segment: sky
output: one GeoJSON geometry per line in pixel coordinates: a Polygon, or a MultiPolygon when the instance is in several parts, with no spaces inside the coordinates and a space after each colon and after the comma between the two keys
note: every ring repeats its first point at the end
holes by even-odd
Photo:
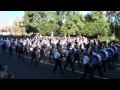
{"type": "Polygon", "coordinates": [[[0,24],[2,24],[12,25],[13,22],[16,17],[22,18],[24,14],[24,11],[0,11],[0,24]],[[1,22],[2,22],[3,23],[1,23],[1,22]]]}
{"type": "MultiPolygon", "coordinates": [[[[3,26],[4,24],[8,25],[12,25],[14,20],[16,17],[21,18],[23,17],[24,13],[24,11],[0,11],[0,26],[3,26]]],[[[85,15],[91,11],[81,11],[82,14],[85,15]]]]}

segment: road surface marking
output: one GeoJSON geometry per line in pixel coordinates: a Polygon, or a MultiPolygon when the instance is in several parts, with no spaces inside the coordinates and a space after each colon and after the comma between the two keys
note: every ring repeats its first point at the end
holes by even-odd
{"type": "MultiPolygon", "coordinates": [[[[75,70],[75,72],[80,74],[84,74],[84,72],[82,72],[75,70]]],[[[45,63],[48,65],[54,66],[56,65],[49,63],[45,63]]],[[[24,57],[26,58],[31,59],[31,57],[25,56],[24,57]]],[[[101,78],[100,76],[96,76],[96,75],[93,77],[100,78],[101,78]]],[[[67,70],[72,71],[71,69],[67,68],[66,67],[67,70]]],[[[105,78],[103,76],[102,79],[108,79],[110,78],[105,78]]],[[[10,52],[8,50],[5,51],[10,52]]],[[[15,53],[14,51],[13,53],[15,53]]],[[[87,75],[88,75],[88,74],[87,73],[87,75]]]]}

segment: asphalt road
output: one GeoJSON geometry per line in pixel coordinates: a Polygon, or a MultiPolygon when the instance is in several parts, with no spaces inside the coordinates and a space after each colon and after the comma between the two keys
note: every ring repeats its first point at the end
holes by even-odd
{"type": "MultiPolygon", "coordinates": [[[[72,72],[70,67],[69,64],[67,70],[64,71],[64,75],[61,75],[60,72],[59,67],[56,71],[58,72],[54,73],[53,70],[54,65],[53,61],[48,62],[50,63],[44,64],[41,62],[39,62],[38,66],[35,66],[34,62],[32,65],[30,62],[30,55],[25,55],[24,58],[25,56],[25,60],[24,62],[21,58],[21,60],[19,60],[17,55],[14,53],[13,57],[12,57],[8,55],[8,51],[6,51],[6,55],[2,53],[1,48],[0,51],[0,64],[4,64],[8,65],[9,69],[9,71],[13,72],[15,77],[15,79],[80,79],[83,74],[83,67],[82,65],[80,69],[77,63],[75,65],[75,72],[72,72]]],[[[107,72],[103,72],[104,77],[102,78],[105,79],[120,79],[120,67],[116,65],[112,65],[113,68],[111,69],[107,69],[107,72]]],[[[95,74],[95,79],[100,79],[98,71],[96,69],[95,74]]],[[[84,79],[89,79],[89,76],[88,76],[84,79]]],[[[65,64],[64,60],[63,62],[63,66],[65,64]]],[[[119,60],[118,63],[116,64],[119,64],[119,60]]]]}

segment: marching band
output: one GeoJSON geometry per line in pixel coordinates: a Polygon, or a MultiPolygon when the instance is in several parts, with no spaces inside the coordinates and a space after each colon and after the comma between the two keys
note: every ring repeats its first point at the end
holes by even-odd
{"type": "Polygon", "coordinates": [[[20,54],[18,56],[19,60],[21,57],[21,55],[24,62],[24,52],[28,53],[31,52],[31,62],[32,64],[34,58],[35,60],[35,65],[37,65],[39,60],[40,61],[42,60],[44,63],[48,61],[46,60],[53,61],[54,61],[55,65],[56,66],[52,69],[55,73],[58,65],[61,71],[61,74],[63,74],[62,63],[65,59],[65,63],[64,68],[65,70],[68,64],[69,63],[73,72],[75,71],[74,64],[77,60],[78,62],[79,67],[81,67],[82,63],[84,66],[84,74],[81,78],[83,79],[88,73],[90,74],[90,78],[93,78],[95,69],[97,68],[100,74],[100,77],[103,77],[103,74],[101,69],[103,68],[104,69],[103,71],[106,72],[107,65],[109,69],[111,61],[113,65],[118,59],[118,56],[120,52],[120,45],[115,43],[116,42],[111,42],[107,44],[106,42],[103,42],[95,40],[92,42],[86,38],[84,37],[78,37],[77,40],[75,38],[69,37],[64,38],[52,37],[53,38],[47,37],[42,37],[38,35],[37,35],[33,38],[26,38],[20,39],[22,38],[18,38],[6,37],[8,38],[1,37],[0,40],[0,45],[2,46],[3,52],[4,53],[5,53],[7,48],[9,49],[9,55],[12,56],[13,50],[14,48],[16,52],[16,54],[20,54]],[[82,56],[80,55],[85,54],[82,56]]]}

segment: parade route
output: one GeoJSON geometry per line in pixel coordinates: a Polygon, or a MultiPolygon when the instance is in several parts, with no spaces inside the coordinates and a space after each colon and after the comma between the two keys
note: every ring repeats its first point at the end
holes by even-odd
{"type": "MultiPolygon", "coordinates": [[[[52,63],[47,63],[43,64],[41,61],[38,65],[39,66],[35,66],[33,62],[33,65],[31,65],[30,60],[31,58],[27,56],[23,56],[25,57],[25,61],[22,61],[22,59],[20,60],[18,60],[18,58],[15,53],[15,51],[13,55],[15,56],[12,57],[8,55],[8,50],[5,56],[1,51],[0,54],[0,62],[1,64],[5,64],[9,66],[9,70],[13,72],[15,76],[15,79],[80,79],[83,74],[83,67],[79,68],[76,62],[75,67],[75,72],[72,72],[69,66],[69,64],[67,70],[64,71],[64,75],[61,75],[59,69],[59,67],[56,73],[53,73],[53,70],[52,72],[54,64],[52,63]]],[[[101,79],[119,79],[120,77],[120,71],[119,67],[109,70],[108,69],[106,73],[104,73],[104,77],[101,79]]],[[[95,75],[95,79],[100,79],[99,74],[96,69],[95,75]]],[[[87,79],[89,79],[88,75],[86,78],[87,79]]],[[[63,64],[64,66],[64,61],[63,64]]]]}
{"type": "Polygon", "coordinates": [[[118,11],[60,11],[11,11],[9,12],[5,11],[1,11],[0,38],[0,79],[96,79],[108,79],[120,79],[120,22],[118,19],[120,16],[120,12],[118,11]]]}

